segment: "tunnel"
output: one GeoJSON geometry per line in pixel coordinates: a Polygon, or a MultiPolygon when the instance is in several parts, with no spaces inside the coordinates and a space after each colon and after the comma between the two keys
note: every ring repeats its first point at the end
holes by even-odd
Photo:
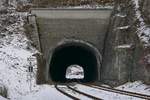
{"type": "Polygon", "coordinates": [[[53,82],[61,83],[70,82],[81,82],[85,83],[90,82],[96,82],[94,81],[98,80],[100,67],[100,59],[99,59],[97,51],[95,51],[95,49],[88,45],[84,43],[72,42],[71,43],[67,43],[60,45],[54,49],[52,54],[49,66],[49,76],[53,82]],[[66,76],[66,70],[70,65],[74,65],[75,64],[83,67],[84,73],[84,78],[82,79],[71,79],[73,80],[66,79],[65,74],[66,76]]]}

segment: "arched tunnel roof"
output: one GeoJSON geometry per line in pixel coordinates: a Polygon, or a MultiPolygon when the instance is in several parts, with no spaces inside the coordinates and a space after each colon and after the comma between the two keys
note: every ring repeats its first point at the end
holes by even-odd
{"type": "Polygon", "coordinates": [[[68,81],[69,80],[65,78],[66,70],[68,66],[75,64],[83,67],[84,71],[84,79],[78,81],[83,82],[93,82],[99,79],[100,75],[99,74],[100,70],[101,56],[96,48],[90,44],[86,42],[77,40],[67,40],[67,41],[59,43],[57,47],[53,49],[50,57],[48,66],[47,67],[48,71],[47,69],[48,81],[49,79],[52,80],[54,82],[61,82],[63,83],[68,81]]]}

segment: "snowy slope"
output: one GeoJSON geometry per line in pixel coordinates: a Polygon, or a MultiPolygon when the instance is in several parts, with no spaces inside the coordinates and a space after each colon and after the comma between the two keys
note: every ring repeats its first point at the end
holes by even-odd
{"type": "MultiPolygon", "coordinates": [[[[33,55],[39,52],[36,49],[32,47],[30,42],[25,35],[23,26],[25,20],[27,16],[27,13],[21,13],[15,11],[15,10],[11,10],[6,14],[0,15],[0,23],[1,28],[0,31],[0,83],[4,85],[7,89],[8,93],[8,98],[12,100],[22,100],[20,99],[27,100],[34,100],[43,100],[44,96],[46,98],[44,100],[49,100],[49,98],[53,99],[57,99],[62,97],[66,100],[68,98],[64,96],[63,96],[51,86],[40,86],[36,85],[36,76],[37,66],[36,57],[33,55]],[[31,74],[28,70],[29,66],[33,66],[33,71],[31,74]]],[[[3,100],[2,97],[0,97],[0,100],[3,100]]]]}
{"type": "Polygon", "coordinates": [[[7,100],[7,99],[1,96],[0,95],[0,100],[7,100]]]}
{"type": "MultiPolygon", "coordinates": [[[[30,91],[29,87],[28,76],[27,69],[28,71],[29,61],[26,59],[31,57],[34,59],[32,63],[33,67],[36,69],[36,61],[35,57],[33,56],[31,56],[37,52],[37,51],[28,44],[30,44],[24,33],[23,25],[24,23],[24,18],[26,15],[26,13],[16,13],[12,12],[14,13],[9,13],[5,15],[1,15],[1,22],[3,29],[0,34],[1,35],[0,44],[0,83],[4,84],[7,88],[8,90],[8,94],[9,98],[16,98],[20,96],[21,95],[25,95],[30,91]],[[11,19],[11,22],[7,21],[7,19],[11,19]]],[[[31,76],[35,77],[35,74],[36,70],[35,70],[34,69],[34,74],[31,76]]],[[[35,80],[31,80],[34,81],[35,83],[35,80]]]]}

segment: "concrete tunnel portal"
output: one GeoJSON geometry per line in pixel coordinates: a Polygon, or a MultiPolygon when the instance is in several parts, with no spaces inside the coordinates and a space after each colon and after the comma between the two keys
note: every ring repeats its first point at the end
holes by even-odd
{"type": "Polygon", "coordinates": [[[98,50],[92,45],[86,42],[80,41],[79,41],[73,40],[75,41],[70,41],[63,43],[59,45],[53,50],[49,64],[49,71],[48,69],[49,78],[54,82],[58,83],[73,82],[83,82],[81,83],[93,82],[99,80],[100,74],[99,76],[100,71],[101,61],[101,56],[98,50]],[[84,78],[82,79],[71,79],[73,80],[68,79],[65,77],[66,73],[66,69],[71,65],[74,65],[75,64],[83,67],[84,71],[84,78]]]}

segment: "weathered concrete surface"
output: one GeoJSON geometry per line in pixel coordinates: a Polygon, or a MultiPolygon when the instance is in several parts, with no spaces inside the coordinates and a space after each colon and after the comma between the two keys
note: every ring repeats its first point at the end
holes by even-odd
{"type": "MultiPolygon", "coordinates": [[[[31,12],[31,14],[35,14],[39,32],[39,36],[41,47],[41,51],[43,54],[43,58],[46,62],[46,64],[49,63],[49,57],[54,48],[56,48],[58,44],[62,41],[66,39],[70,39],[81,40],[91,44],[96,48],[97,48],[101,55],[102,54],[103,54],[104,41],[106,33],[108,28],[109,20],[110,15],[112,10],[104,9],[96,9],[98,10],[90,9],[56,9],[58,10],[52,9],[32,9],[31,12]]],[[[46,72],[46,66],[45,65],[40,68],[45,69],[45,71],[42,73],[41,74],[46,76],[49,73],[43,73],[46,72]]]]}
{"type": "Polygon", "coordinates": [[[68,9],[70,8],[66,9],[50,9],[38,8],[40,9],[36,8],[38,9],[31,9],[31,13],[34,14],[35,14],[39,17],[43,18],[56,19],[85,19],[89,18],[90,20],[90,18],[95,19],[106,19],[104,20],[108,19],[112,10],[113,9],[68,9]]]}
{"type": "Polygon", "coordinates": [[[50,48],[55,47],[57,43],[66,38],[66,39],[71,38],[82,40],[89,42],[96,46],[100,51],[100,53],[102,53],[104,41],[105,34],[107,30],[107,27],[109,22],[109,18],[111,11],[112,10],[66,10],[68,9],[64,10],[59,9],[61,10],[32,10],[32,14],[36,14],[37,18],[37,22],[39,29],[39,33],[41,44],[41,48],[45,58],[47,58],[48,52],[50,48]]]}
{"type": "Polygon", "coordinates": [[[33,41],[36,48],[40,51],[41,51],[41,44],[40,43],[38,30],[36,20],[36,16],[34,15],[32,15],[28,17],[28,21],[29,23],[26,28],[26,31],[29,31],[27,33],[30,35],[28,37],[33,41]],[[32,34],[29,34],[30,33],[32,34]]]}
{"type": "MultiPolygon", "coordinates": [[[[133,2],[133,0],[118,0],[120,1],[115,1],[115,7],[113,12],[110,18],[110,25],[105,45],[105,52],[103,58],[102,70],[103,72],[102,76],[102,80],[106,83],[115,85],[122,84],[128,81],[142,80],[147,83],[149,84],[150,82],[150,72],[149,67],[150,69],[150,64],[146,64],[146,65],[140,63],[143,55],[148,55],[150,50],[149,48],[144,48],[137,34],[139,25],[140,27],[139,21],[136,17],[135,6],[133,2]],[[118,49],[117,47],[121,45],[131,45],[131,47],[129,48],[124,48],[118,49]]],[[[140,6],[139,11],[141,11],[141,12],[143,16],[142,17],[147,25],[150,25],[149,17],[150,13],[150,9],[148,9],[150,6],[150,0],[137,0],[140,6]]]]}

